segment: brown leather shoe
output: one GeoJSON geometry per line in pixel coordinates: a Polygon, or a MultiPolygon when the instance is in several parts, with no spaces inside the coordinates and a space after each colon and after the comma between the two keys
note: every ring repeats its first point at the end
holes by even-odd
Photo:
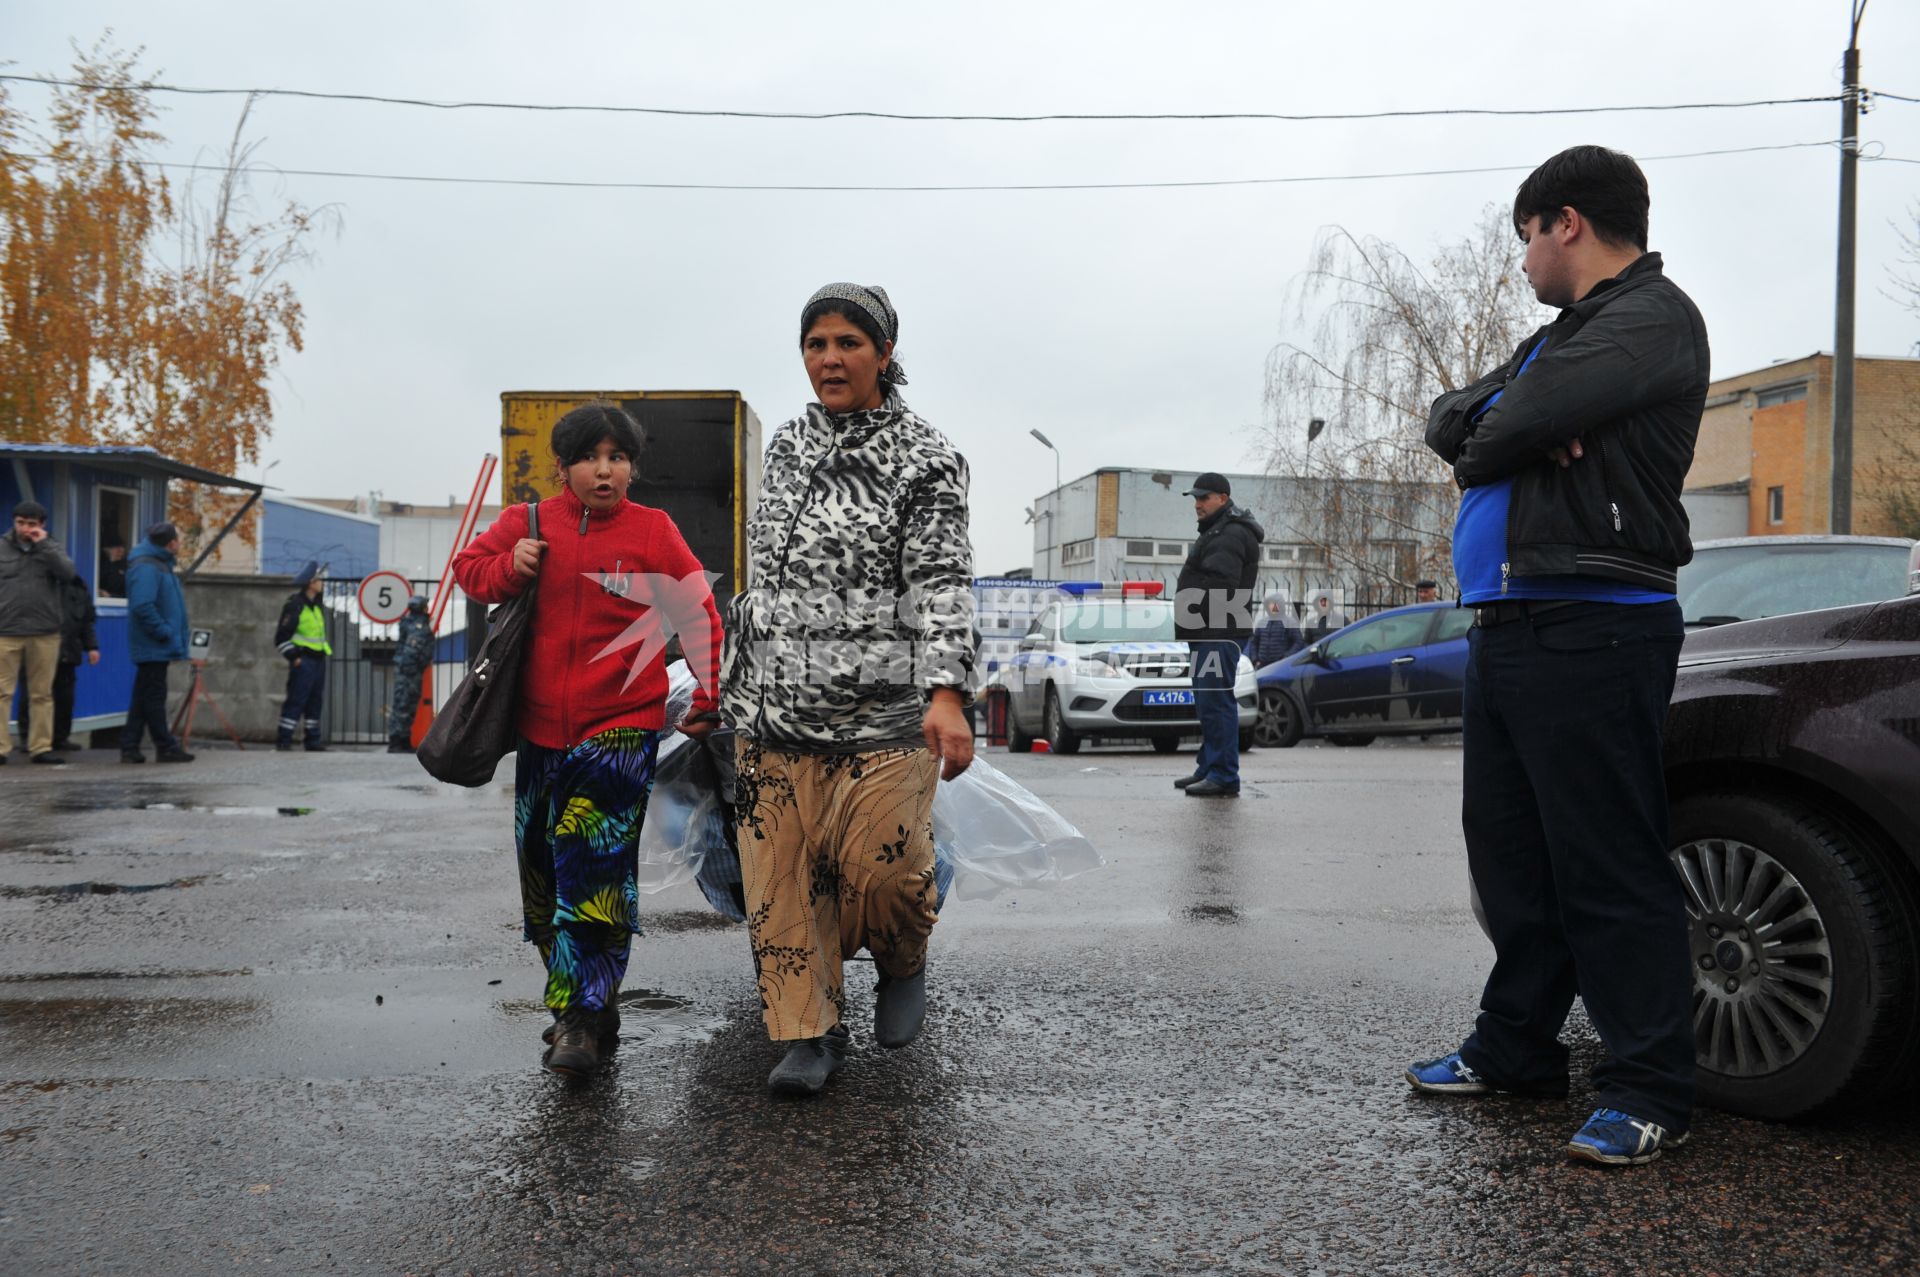
{"type": "Polygon", "coordinates": [[[600,1068],[602,1054],[597,1013],[584,1008],[572,1008],[556,1024],[553,1042],[544,1055],[542,1063],[548,1071],[568,1077],[584,1079],[592,1077],[600,1068]]]}
{"type": "MultiPolygon", "coordinates": [[[[598,1013],[599,1019],[599,1039],[604,1049],[617,1041],[621,1024],[620,1012],[616,1006],[611,1006],[598,1013]]],[[[554,1041],[561,1021],[557,1018],[542,1031],[541,1040],[549,1045],[554,1041]]]]}

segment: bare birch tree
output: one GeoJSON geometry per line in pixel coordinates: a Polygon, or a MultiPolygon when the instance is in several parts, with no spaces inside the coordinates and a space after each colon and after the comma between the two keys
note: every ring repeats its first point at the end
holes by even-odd
{"type": "Polygon", "coordinates": [[[1471,234],[1441,244],[1425,268],[1397,245],[1335,226],[1320,233],[1307,269],[1289,288],[1298,319],[1314,318],[1307,344],[1283,343],[1270,352],[1266,373],[1268,419],[1262,441],[1270,474],[1306,477],[1311,496],[1295,527],[1274,530],[1316,547],[1332,570],[1368,598],[1400,602],[1416,577],[1451,578],[1451,533],[1459,499],[1448,469],[1424,447],[1424,431],[1431,400],[1496,368],[1545,317],[1520,269],[1521,251],[1504,208],[1488,205],[1471,234]],[[1309,422],[1326,423],[1310,437],[1309,422]]]}
{"type": "MultiPolygon", "coordinates": [[[[1897,265],[1888,267],[1890,286],[1885,293],[1916,317],[1920,319],[1920,203],[1915,203],[1909,210],[1910,227],[1896,224],[1895,228],[1901,244],[1902,251],[1897,265]]],[[[1916,354],[1920,354],[1920,339],[1912,343],[1916,354]]]]}

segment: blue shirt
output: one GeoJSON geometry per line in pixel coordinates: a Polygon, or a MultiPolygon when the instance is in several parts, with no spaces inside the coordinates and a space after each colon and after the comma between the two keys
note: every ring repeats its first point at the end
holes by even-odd
{"type": "MultiPolygon", "coordinates": [[[[1622,604],[1640,604],[1670,601],[1676,596],[1603,578],[1578,575],[1511,576],[1506,541],[1513,482],[1509,477],[1466,489],[1461,495],[1453,541],[1454,566],[1462,603],[1469,605],[1516,599],[1578,600],[1622,604]]],[[[1544,345],[1544,338],[1532,348],[1515,377],[1524,374],[1544,345]]],[[[1481,409],[1481,417],[1504,395],[1504,389],[1495,393],[1481,409]]]]}

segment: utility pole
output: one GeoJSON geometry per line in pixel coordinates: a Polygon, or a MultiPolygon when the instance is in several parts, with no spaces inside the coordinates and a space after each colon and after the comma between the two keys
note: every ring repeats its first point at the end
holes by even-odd
{"type": "Polygon", "coordinates": [[[1837,535],[1852,532],[1853,427],[1855,396],[1855,369],[1854,348],[1858,134],[1861,92],[1858,34],[1867,0],[1852,0],[1850,41],[1844,57],[1841,118],[1839,210],[1832,413],[1831,482],[1829,532],[1837,535]]]}

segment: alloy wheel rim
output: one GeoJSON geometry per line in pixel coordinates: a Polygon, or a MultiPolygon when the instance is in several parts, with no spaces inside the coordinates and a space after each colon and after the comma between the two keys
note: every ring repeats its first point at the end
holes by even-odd
{"type": "Polygon", "coordinates": [[[1290,723],[1293,710],[1290,702],[1282,695],[1263,698],[1256,722],[1256,743],[1262,745],[1277,745],[1290,723]]]}
{"type": "Polygon", "coordinates": [[[1778,1073],[1809,1051],[1830,1014],[1833,989],[1832,939],[1817,906],[1799,879],[1764,850],[1734,839],[1707,837],[1674,849],[1671,858],[1684,886],[1690,923],[1689,945],[1695,979],[1693,1023],[1697,1061],[1704,1069],[1733,1078],[1753,1078],[1778,1073]]]}

